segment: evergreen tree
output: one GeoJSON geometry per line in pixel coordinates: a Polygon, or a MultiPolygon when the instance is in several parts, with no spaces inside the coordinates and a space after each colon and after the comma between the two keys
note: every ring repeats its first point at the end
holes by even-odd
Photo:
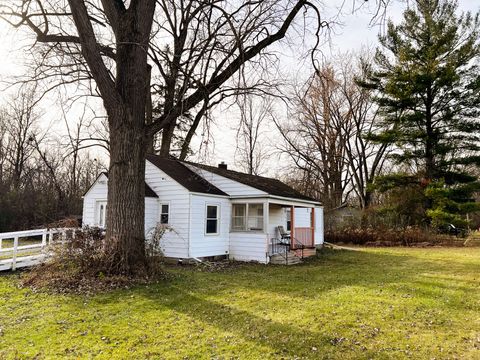
{"type": "Polygon", "coordinates": [[[449,0],[417,0],[412,8],[407,9],[403,15],[403,21],[397,26],[390,20],[385,35],[379,37],[381,46],[376,52],[374,69],[368,82],[364,86],[376,88],[380,94],[377,98],[381,113],[381,119],[384,131],[373,136],[380,142],[397,144],[398,150],[393,156],[398,163],[412,165],[418,176],[418,182],[426,187],[427,215],[436,220],[458,218],[452,215],[479,209],[471,204],[472,193],[479,190],[478,179],[468,174],[469,166],[480,166],[480,91],[479,58],[480,53],[479,32],[480,25],[479,14],[464,13],[457,15],[457,2],[449,0]],[[443,193],[448,200],[438,201],[438,193],[443,193]],[[438,189],[440,185],[451,190],[440,192],[431,189],[438,189]]]}

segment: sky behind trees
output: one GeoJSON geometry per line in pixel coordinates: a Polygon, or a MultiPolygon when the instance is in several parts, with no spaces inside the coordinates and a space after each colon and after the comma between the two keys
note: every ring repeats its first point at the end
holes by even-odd
{"type": "MultiPolygon", "coordinates": [[[[374,48],[378,45],[377,36],[383,29],[382,22],[370,23],[377,7],[374,1],[366,2],[358,1],[326,0],[324,18],[334,23],[321,48],[324,59],[328,59],[340,53],[357,51],[364,47],[374,48]],[[355,12],[353,6],[357,6],[355,12]]],[[[26,58],[25,52],[29,52],[27,35],[12,28],[4,22],[0,20],[0,86],[2,93],[0,104],[8,100],[8,96],[15,93],[13,89],[6,89],[5,81],[16,75],[22,75],[25,71],[24,63],[26,58]]],[[[212,141],[209,145],[208,157],[204,160],[214,164],[219,161],[225,161],[233,166],[235,153],[234,141],[237,133],[235,126],[239,118],[239,114],[234,108],[228,109],[221,107],[212,114],[218,121],[210,127],[212,141]]],[[[287,78],[294,79],[301,81],[309,77],[312,71],[309,59],[299,59],[291,49],[278,49],[281,54],[280,68],[287,78]]],[[[62,133],[64,125],[61,108],[52,105],[58,99],[51,96],[42,101],[41,106],[45,109],[44,122],[45,126],[53,126],[56,132],[62,133]]],[[[401,18],[402,12],[409,1],[398,0],[388,7],[387,16],[395,21],[401,18]]],[[[476,11],[480,10],[480,5],[477,1],[465,0],[459,0],[459,11],[476,11]]],[[[265,128],[267,135],[265,141],[270,141],[273,146],[277,139],[272,128],[265,128]]],[[[272,159],[266,172],[273,175],[279,168],[276,160],[272,159]]],[[[79,109],[73,109],[66,115],[77,122],[79,109]]],[[[202,139],[198,136],[192,143],[194,148],[199,146],[202,139]]],[[[100,155],[104,150],[98,149],[100,155]]]]}

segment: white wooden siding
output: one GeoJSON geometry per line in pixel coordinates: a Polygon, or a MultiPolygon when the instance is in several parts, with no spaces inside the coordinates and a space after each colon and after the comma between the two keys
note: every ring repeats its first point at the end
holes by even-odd
{"type": "Polygon", "coordinates": [[[223,255],[229,254],[229,238],[231,211],[231,205],[228,198],[215,197],[206,195],[190,194],[190,257],[201,257],[223,255]],[[219,213],[218,234],[206,234],[206,205],[215,205],[219,207],[219,213]]]}
{"type": "Polygon", "coordinates": [[[267,235],[262,233],[232,232],[230,235],[230,259],[241,261],[256,261],[262,263],[267,263],[268,261],[266,254],[267,252],[267,235]]]}
{"type": "MultiPolygon", "coordinates": [[[[175,181],[162,171],[148,161],[146,161],[145,181],[159,197],[157,201],[156,221],[159,222],[159,204],[169,202],[169,225],[173,230],[166,232],[162,240],[162,246],[165,256],[177,258],[185,258],[189,257],[188,250],[189,222],[189,194],[188,190],[175,181]]],[[[153,219],[148,222],[154,223],[153,219]]]]}
{"type": "Polygon", "coordinates": [[[287,221],[285,208],[284,208],[279,205],[273,204],[269,204],[269,218],[267,230],[268,239],[275,238],[279,238],[279,234],[277,228],[279,226],[283,226],[286,231],[287,225],[287,221]]]}
{"type": "Polygon", "coordinates": [[[311,225],[311,208],[295,208],[294,225],[296,227],[310,227],[311,225]]]}
{"type": "MultiPolygon", "coordinates": [[[[103,173],[84,196],[82,226],[89,226],[93,227],[98,226],[98,217],[97,210],[98,212],[97,201],[107,201],[108,191],[108,179],[103,173]]],[[[145,234],[148,238],[148,235],[155,226],[158,219],[158,198],[151,198],[147,197],[145,200],[145,234]]]]}
{"type": "Polygon", "coordinates": [[[323,207],[316,207],[315,210],[315,245],[323,244],[324,240],[324,218],[323,207]]]}
{"type": "Polygon", "coordinates": [[[200,168],[198,168],[192,165],[186,164],[190,169],[224,192],[231,196],[238,196],[267,195],[267,193],[262,191],[255,188],[221,176],[200,168]]]}
{"type": "Polygon", "coordinates": [[[145,228],[146,238],[148,239],[150,235],[155,228],[159,220],[159,203],[158,198],[148,197],[145,200],[145,228]]]}
{"type": "Polygon", "coordinates": [[[97,211],[96,202],[101,200],[106,202],[108,191],[108,178],[103,174],[101,174],[96,181],[85,195],[84,197],[83,206],[82,225],[85,226],[92,226],[90,227],[98,226],[96,212],[97,211]]]}

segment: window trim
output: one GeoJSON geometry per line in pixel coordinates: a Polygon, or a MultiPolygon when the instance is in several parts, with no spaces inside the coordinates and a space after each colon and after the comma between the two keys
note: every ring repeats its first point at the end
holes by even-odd
{"type": "Polygon", "coordinates": [[[205,218],[204,227],[204,235],[207,236],[218,236],[220,233],[220,213],[221,205],[218,203],[206,203],[205,206],[205,213],[204,220],[205,218]],[[217,221],[216,226],[216,232],[214,233],[208,233],[207,230],[207,221],[210,220],[215,220],[217,221]],[[215,219],[211,218],[208,218],[208,208],[209,206],[218,208],[217,209],[216,217],[215,219]]]}
{"type": "MultiPolygon", "coordinates": [[[[233,203],[232,206],[231,223],[230,230],[231,232],[242,233],[265,233],[265,206],[266,206],[264,202],[239,202],[237,203],[233,203]],[[250,204],[251,205],[262,205],[262,229],[253,229],[255,230],[248,229],[249,209],[250,204]],[[233,206],[235,206],[236,205],[244,205],[245,207],[245,220],[244,222],[245,228],[241,230],[235,229],[233,227],[233,206]]],[[[255,216],[255,218],[260,218],[260,216],[255,216]]]]}
{"type": "Polygon", "coordinates": [[[159,204],[159,223],[162,225],[170,225],[170,219],[171,209],[170,202],[168,201],[160,201],[159,204]],[[162,207],[163,205],[167,205],[168,207],[168,214],[167,212],[168,219],[167,223],[163,224],[162,221],[162,207]]]}

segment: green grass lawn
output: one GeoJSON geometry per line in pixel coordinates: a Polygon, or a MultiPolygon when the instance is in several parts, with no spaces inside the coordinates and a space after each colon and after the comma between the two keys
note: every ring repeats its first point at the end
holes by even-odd
{"type": "Polygon", "coordinates": [[[371,249],[359,251],[324,251],[315,259],[297,267],[247,265],[217,273],[200,272],[190,268],[171,268],[172,278],[164,283],[92,296],[52,295],[17,288],[18,275],[0,275],[0,358],[96,358],[103,359],[138,358],[168,359],[199,358],[229,359],[308,358],[343,359],[406,359],[480,359],[480,249],[371,249]]]}

